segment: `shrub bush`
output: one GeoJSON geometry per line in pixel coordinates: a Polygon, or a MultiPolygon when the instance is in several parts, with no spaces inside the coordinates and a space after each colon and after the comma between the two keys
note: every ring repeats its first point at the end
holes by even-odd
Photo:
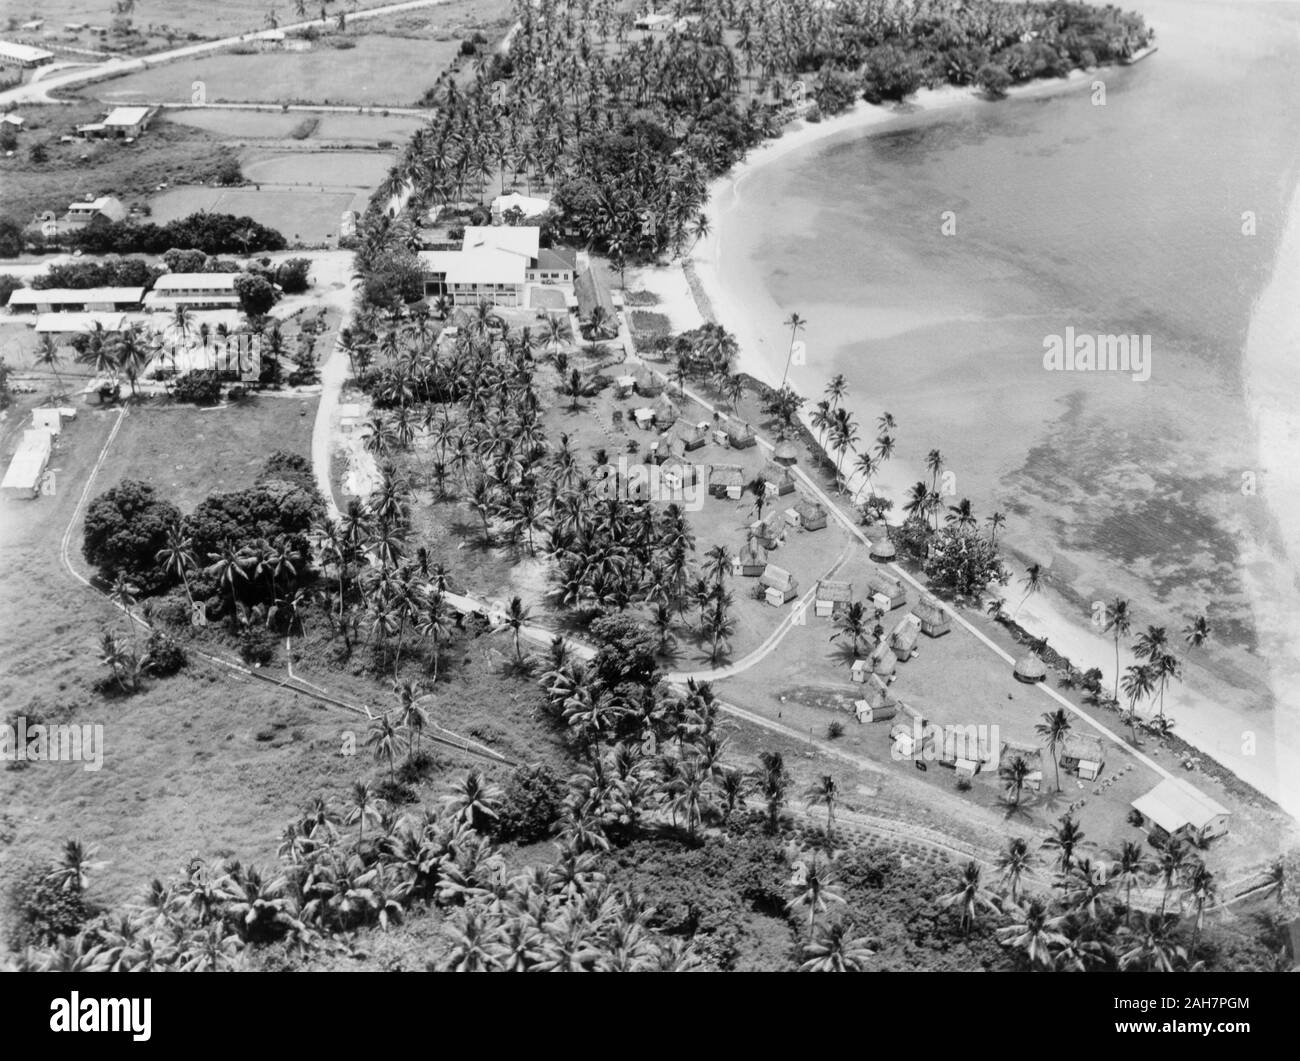
{"type": "Polygon", "coordinates": [[[221,395],[221,381],[217,372],[213,370],[194,370],[178,378],[175,382],[172,392],[174,398],[179,401],[192,403],[198,405],[213,405],[219,402],[221,395]]]}
{"type": "Polygon", "coordinates": [[[543,840],[551,834],[562,810],[565,783],[546,765],[520,766],[512,775],[505,789],[500,816],[497,822],[496,835],[498,839],[526,844],[543,840]]]}
{"type": "Polygon", "coordinates": [[[159,631],[154,631],[147,642],[148,660],[146,667],[147,672],[157,677],[169,677],[177,673],[187,665],[187,657],[185,651],[173,638],[159,631]]]}
{"type": "Polygon", "coordinates": [[[245,661],[253,665],[267,665],[274,659],[278,640],[276,636],[268,630],[259,626],[245,627],[240,636],[240,654],[245,661]]]}

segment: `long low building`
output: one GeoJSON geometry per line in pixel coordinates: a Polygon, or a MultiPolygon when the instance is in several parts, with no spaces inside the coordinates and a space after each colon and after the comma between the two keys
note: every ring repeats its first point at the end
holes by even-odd
{"type": "Polygon", "coordinates": [[[126,312],[140,309],[144,296],[144,287],[104,287],[100,288],[68,289],[54,288],[41,290],[30,288],[21,288],[12,292],[8,303],[12,311],[42,313],[126,312]]]}
{"type": "Polygon", "coordinates": [[[153,289],[144,299],[145,308],[169,310],[182,306],[188,309],[212,309],[237,308],[240,304],[240,298],[234,287],[240,274],[234,273],[204,272],[200,273],[170,273],[160,276],[155,282],[153,289]]]}
{"type": "Polygon", "coordinates": [[[0,41],[0,66],[16,67],[24,69],[28,69],[51,63],[55,58],[54,53],[43,49],[11,41],[0,41]]]}
{"type": "Polygon", "coordinates": [[[126,322],[126,314],[120,312],[42,313],[35,322],[35,332],[39,335],[50,335],[56,337],[71,336],[100,330],[110,333],[117,333],[124,330],[126,322]]]}
{"type": "Polygon", "coordinates": [[[1172,836],[1194,840],[1207,840],[1227,833],[1230,811],[1182,778],[1170,778],[1160,782],[1154,789],[1132,802],[1132,806],[1142,817],[1147,828],[1159,837],[1172,836]]]}
{"type": "Polygon", "coordinates": [[[39,494],[40,484],[50,457],[52,445],[52,437],[49,431],[35,427],[24,432],[4,477],[0,482],[0,496],[8,498],[31,499],[39,494]]]}

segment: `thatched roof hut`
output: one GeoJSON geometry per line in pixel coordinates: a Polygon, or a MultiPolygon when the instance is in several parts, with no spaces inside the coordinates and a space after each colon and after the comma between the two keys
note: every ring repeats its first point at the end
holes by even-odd
{"type": "Polygon", "coordinates": [[[708,424],[693,424],[684,419],[677,419],[673,424],[668,433],[676,440],[680,442],[687,452],[701,447],[707,442],[708,424]]]}
{"type": "Polygon", "coordinates": [[[728,489],[745,487],[743,469],[737,465],[711,465],[709,470],[708,489],[710,495],[717,497],[726,497],[728,489]]]}
{"type": "Polygon", "coordinates": [[[869,595],[874,596],[879,595],[888,598],[890,610],[906,604],[906,595],[902,582],[881,572],[875,572],[868,579],[867,586],[869,595]]]}
{"type": "Polygon", "coordinates": [[[825,508],[818,502],[810,498],[804,497],[794,506],[799,517],[800,523],[804,530],[809,531],[824,529],[827,524],[827,513],[825,508]]]}
{"type": "Polygon", "coordinates": [[[795,444],[787,439],[777,443],[773,452],[772,458],[776,463],[787,466],[797,463],[798,455],[798,450],[795,444]]]}
{"type": "Polygon", "coordinates": [[[1016,679],[1027,684],[1032,684],[1044,681],[1047,675],[1047,667],[1036,653],[1030,652],[1023,655],[1016,661],[1013,674],[1016,679]]]}
{"type": "Polygon", "coordinates": [[[1105,763],[1103,743],[1100,737],[1071,731],[1066,736],[1060,752],[1060,766],[1067,771],[1076,773],[1085,780],[1094,780],[1100,773],[1105,763]]]}
{"type": "Polygon", "coordinates": [[[794,577],[789,571],[774,564],[768,562],[760,578],[761,584],[768,588],[777,589],[784,593],[793,594],[797,589],[797,582],[794,577]]]}
{"type": "Polygon", "coordinates": [[[896,548],[887,536],[877,541],[873,541],[869,549],[869,555],[871,560],[879,562],[888,562],[894,560],[897,554],[896,548]]]}
{"type": "Polygon", "coordinates": [[[920,621],[913,615],[907,615],[895,627],[889,638],[889,647],[893,651],[900,661],[907,661],[916,652],[920,631],[920,621]]]}
{"type": "Polygon", "coordinates": [[[729,444],[732,448],[742,449],[751,447],[756,444],[756,436],[750,424],[732,420],[725,426],[729,444]]]}
{"type": "Polygon", "coordinates": [[[852,602],[852,582],[824,579],[818,581],[816,593],[816,600],[820,602],[847,603],[852,602]]]}
{"type": "Polygon", "coordinates": [[[662,394],[664,390],[664,385],[662,381],[647,369],[643,369],[635,375],[635,389],[637,393],[645,397],[654,398],[662,394]]]}
{"type": "Polygon", "coordinates": [[[743,577],[757,577],[762,575],[767,566],[766,552],[751,535],[737,555],[733,560],[733,569],[743,577]]]}
{"type": "Polygon", "coordinates": [[[931,637],[939,637],[951,630],[951,620],[949,614],[945,611],[934,601],[927,597],[918,602],[912,612],[920,622],[921,631],[931,637]]]}
{"type": "Polygon", "coordinates": [[[860,722],[877,722],[892,719],[898,713],[899,703],[897,699],[879,680],[872,676],[872,680],[868,682],[864,697],[854,701],[855,718],[860,722]]]}
{"type": "Polygon", "coordinates": [[[887,642],[882,641],[873,651],[870,657],[873,673],[882,676],[889,676],[894,674],[898,660],[894,653],[890,648],[887,642]]]}
{"type": "Polygon", "coordinates": [[[662,429],[667,429],[674,424],[678,416],[678,411],[677,407],[666,394],[661,394],[653,405],[654,423],[662,429]]]}
{"type": "Polygon", "coordinates": [[[792,492],[795,488],[794,478],[787,467],[769,460],[760,474],[764,481],[776,489],[778,494],[782,495],[792,492]]]}

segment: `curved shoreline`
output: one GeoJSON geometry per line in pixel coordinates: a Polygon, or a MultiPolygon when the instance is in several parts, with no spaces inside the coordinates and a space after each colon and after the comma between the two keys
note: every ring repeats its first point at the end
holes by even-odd
{"type": "MultiPolygon", "coordinates": [[[[910,117],[921,117],[961,105],[993,105],[970,90],[950,87],[919,92],[915,104],[888,108],[858,103],[852,110],[823,122],[803,125],[759,147],[727,175],[713,182],[705,211],[711,230],[686,256],[695,278],[692,294],[708,301],[712,316],[735,333],[740,350],[736,369],[774,386],[780,383],[784,345],[779,351],[757,331],[756,315],[724,285],[720,271],[725,220],[740,200],[744,183],[750,175],[801,149],[840,137],[865,136],[901,125],[910,117]]],[[[1256,754],[1238,746],[1236,734],[1250,733],[1258,721],[1221,704],[1185,685],[1167,692],[1168,707],[1177,713],[1180,737],[1296,817],[1300,817],[1300,750],[1282,737],[1280,711],[1274,711],[1271,736],[1276,755],[1256,754]]],[[[1082,666],[1097,665],[1113,680],[1115,664],[1113,643],[1070,613],[1063,600],[1058,603],[1042,592],[1022,606],[1023,625],[1048,638],[1056,649],[1082,666]]],[[[895,458],[876,482],[876,491],[898,502],[908,484],[922,476],[895,458]]],[[[1009,94],[1016,98],[1049,96],[1077,87],[1093,72],[1074,71],[1069,78],[1021,86],[1009,94]]],[[[1300,241],[1300,206],[1291,211],[1288,234],[1300,241]]],[[[1271,418],[1273,439],[1281,437],[1277,408],[1271,418]]],[[[1269,286],[1277,298],[1283,298],[1276,275],[1269,286]]],[[[1132,662],[1131,653],[1121,651],[1120,668],[1132,662]]],[[[1260,430],[1261,468],[1267,448],[1260,430]]],[[[1256,406],[1257,429],[1266,410],[1256,406]]],[[[1273,682],[1279,707],[1283,690],[1273,682]]],[[[1274,273],[1281,273],[1283,246],[1274,273]]],[[[810,418],[806,410],[800,414],[806,426],[810,418]]],[[[1244,370],[1253,372],[1249,358],[1244,370]]],[[[710,315],[699,305],[701,316],[710,315]]]]}

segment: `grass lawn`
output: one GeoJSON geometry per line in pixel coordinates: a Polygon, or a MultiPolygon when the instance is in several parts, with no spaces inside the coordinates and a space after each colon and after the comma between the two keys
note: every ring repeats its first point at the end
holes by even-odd
{"type": "Polygon", "coordinates": [[[86,87],[85,91],[104,101],[120,104],[139,102],[191,102],[193,82],[204,82],[208,102],[236,102],[414,105],[456,54],[460,41],[413,40],[369,34],[342,38],[355,46],[342,50],[322,41],[308,51],[291,53],[225,52],[182,62],[166,64],[86,87]]]}
{"type": "Polygon", "coordinates": [[[47,209],[61,216],[72,201],[110,193],[129,205],[144,201],[154,187],[163,182],[174,184],[204,183],[213,179],[219,162],[233,150],[205,130],[157,118],[143,137],[133,144],[111,141],[60,143],[59,137],[72,132],[76,125],[98,120],[106,110],[96,103],[24,107],[28,125],[12,158],[0,158],[0,185],[4,190],[0,213],[24,224],[47,209]],[[43,163],[32,163],[29,153],[33,144],[43,144],[49,156],[43,163]]]}

